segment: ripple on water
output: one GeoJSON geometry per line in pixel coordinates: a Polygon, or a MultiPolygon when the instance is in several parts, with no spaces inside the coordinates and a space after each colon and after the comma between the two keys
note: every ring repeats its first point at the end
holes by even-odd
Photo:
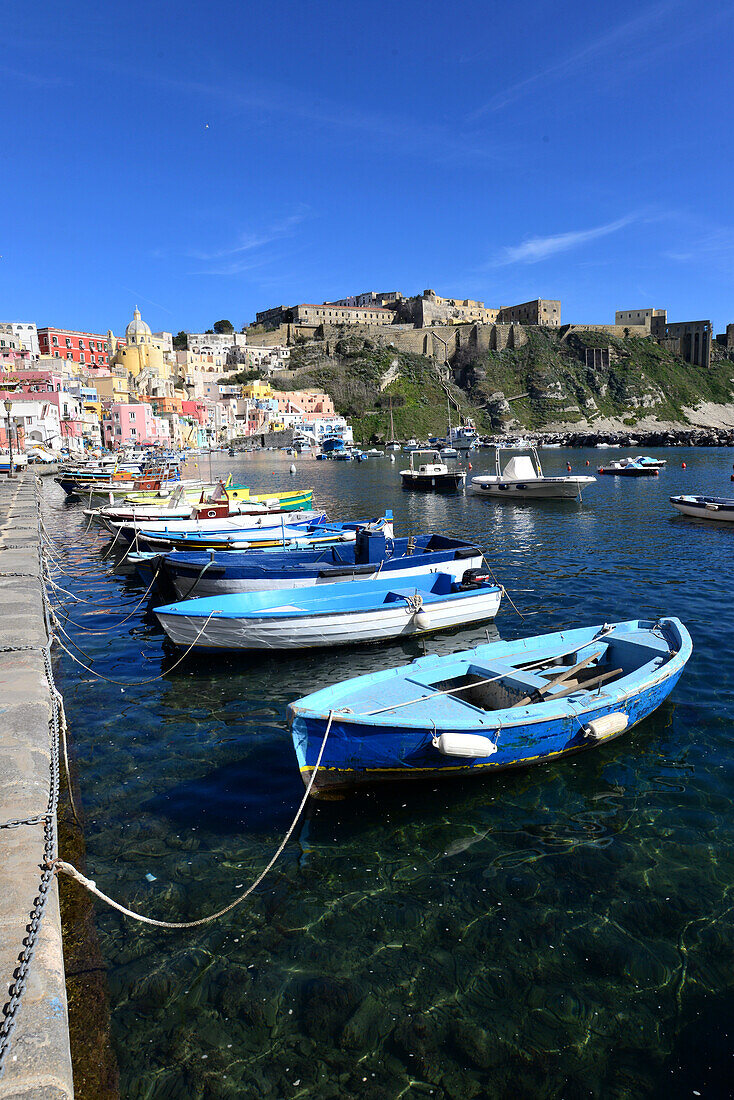
{"type": "MultiPolygon", "coordinates": [[[[734,871],[731,738],[734,686],[726,609],[732,587],[734,532],[673,517],[666,497],[676,491],[716,491],[729,478],[729,452],[705,451],[666,453],[670,466],[654,483],[596,484],[581,505],[507,506],[468,497],[416,498],[401,493],[396,469],[378,461],[353,468],[298,460],[299,473],[331,513],[371,514],[377,499],[394,509],[398,530],[440,530],[479,539],[526,619],[504,607],[497,624],[504,638],[635,615],[679,614],[694,635],[694,656],[673,697],[629,737],[563,764],[490,779],[362,792],[345,801],[310,805],[282,859],[260,889],[222,922],[193,933],[171,934],[137,926],[101,906],[96,916],[110,983],[114,1039],[126,1099],[185,1100],[250,1096],[368,1097],[600,1096],[724,1095],[729,1087],[734,949],[731,892],[734,871]]],[[[256,877],[276,847],[303,793],[283,715],[289,700],[342,678],[405,662],[423,652],[421,642],[290,656],[191,658],[157,684],[125,688],[92,680],[65,656],[59,663],[85,812],[89,874],[121,900],[151,915],[184,921],[216,909],[256,877]]],[[[146,588],[131,575],[108,575],[101,536],[83,536],[83,516],[46,483],[47,517],[68,572],[92,571],[62,583],[94,605],[74,604],[70,632],[105,675],[129,680],[155,676],[174,664],[147,604],[134,611],[146,588]]],[[[253,488],[292,483],[285,458],[271,454],[231,462],[253,488]]],[[[432,637],[426,651],[448,653],[483,641],[483,628],[432,637]]],[[[576,470],[599,452],[568,452],[576,470]]],[[[565,467],[566,451],[546,459],[549,473],[565,467]]],[[[480,473],[489,460],[481,454],[472,463],[480,473]]]]}

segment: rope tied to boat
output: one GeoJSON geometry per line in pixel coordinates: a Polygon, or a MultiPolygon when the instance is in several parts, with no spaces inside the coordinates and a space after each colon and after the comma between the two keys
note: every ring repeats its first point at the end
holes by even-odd
{"type": "Polygon", "coordinates": [[[501,590],[501,594],[505,596],[514,610],[524,623],[526,617],[520,612],[506,588],[498,582],[488,561],[485,554],[482,554],[482,559],[493,581],[501,590]]]}
{"type": "MultiPolygon", "coordinates": [[[[218,611],[212,610],[193,640],[179,659],[169,668],[159,675],[139,681],[127,681],[110,678],[86,665],[75,656],[57,637],[56,642],[74,661],[87,671],[98,678],[118,686],[127,687],[143,686],[160,680],[179,666],[192,650],[204,632],[210,620],[218,611]]],[[[79,646],[69,638],[68,634],[61,628],[66,637],[82,652],[79,646]]]]}
{"type": "Polygon", "coordinates": [[[55,874],[63,873],[76,881],[97,897],[124,915],[145,924],[170,931],[190,929],[206,925],[226,915],[247,899],[264,880],[284,850],[301,816],[320,768],[321,762],[334,717],[334,711],[330,709],[328,720],[317,758],[303,796],[292,822],[275,852],[264,868],[251,885],[226,906],[216,912],[196,920],[183,922],[171,922],[154,919],[134,911],[120,904],[100,890],[94,881],[87,878],[71,864],[58,858],[47,859],[45,865],[55,874]]]}
{"type": "Polygon", "coordinates": [[[421,594],[416,591],[415,594],[401,594],[401,598],[406,601],[406,611],[410,614],[417,614],[423,608],[423,598],[421,594]]]}

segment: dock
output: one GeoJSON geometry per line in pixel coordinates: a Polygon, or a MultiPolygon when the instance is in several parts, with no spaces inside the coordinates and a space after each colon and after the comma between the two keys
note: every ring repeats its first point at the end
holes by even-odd
{"type": "Polygon", "coordinates": [[[57,878],[46,867],[47,856],[57,854],[58,735],[60,711],[53,693],[53,677],[41,575],[36,478],[26,471],[14,479],[0,478],[0,747],[0,1051],[0,1100],[70,1100],[74,1095],[57,878]]]}

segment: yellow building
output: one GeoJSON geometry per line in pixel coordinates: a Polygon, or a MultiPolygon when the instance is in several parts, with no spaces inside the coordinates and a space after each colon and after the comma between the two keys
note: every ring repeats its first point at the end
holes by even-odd
{"type": "Polygon", "coordinates": [[[128,403],[130,396],[130,388],[127,374],[118,369],[117,373],[113,372],[110,376],[94,376],[93,383],[101,400],[116,403],[128,403]]]}
{"type": "Polygon", "coordinates": [[[243,386],[242,395],[247,398],[254,399],[262,399],[272,397],[272,390],[270,384],[263,380],[257,379],[243,386]]]}

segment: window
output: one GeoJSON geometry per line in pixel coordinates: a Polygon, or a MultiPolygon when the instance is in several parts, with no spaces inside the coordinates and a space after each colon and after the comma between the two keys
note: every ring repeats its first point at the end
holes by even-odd
{"type": "Polygon", "coordinates": [[[71,339],[67,337],[65,341],[66,346],[67,348],[71,348],[72,347],[72,343],[71,339]]]}
{"type": "Polygon", "coordinates": [[[121,435],[121,429],[120,427],[116,427],[115,430],[115,434],[117,435],[121,435]]]}
{"type": "Polygon", "coordinates": [[[135,427],[131,427],[130,432],[131,436],[136,436],[136,429],[135,427]]]}
{"type": "Polygon", "coordinates": [[[79,360],[81,364],[85,362],[85,356],[84,352],[80,352],[79,360]]]}
{"type": "Polygon", "coordinates": [[[52,338],[52,342],[54,346],[58,346],[58,338],[57,336],[53,336],[52,338]]]}
{"type": "Polygon", "coordinates": [[[54,357],[59,358],[60,356],[58,350],[54,352],[54,357]]]}

